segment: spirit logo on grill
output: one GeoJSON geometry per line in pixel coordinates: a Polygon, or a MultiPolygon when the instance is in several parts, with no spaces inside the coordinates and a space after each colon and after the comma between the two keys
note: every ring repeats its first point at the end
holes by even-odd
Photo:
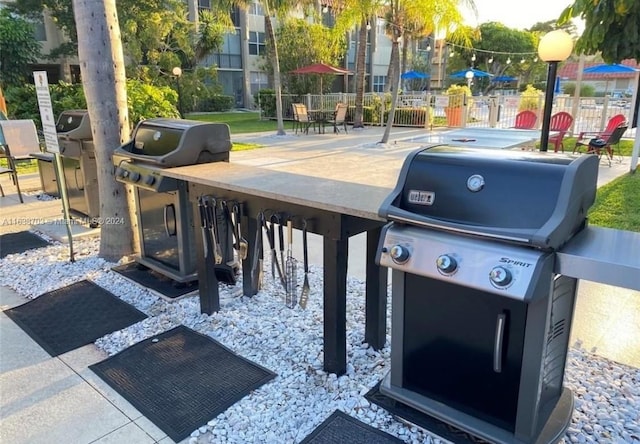
{"type": "Polygon", "coordinates": [[[429,206],[433,204],[435,200],[435,193],[430,191],[413,190],[409,190],[408,199],[409,203],[421,205],[425,205],[429,206]]]}

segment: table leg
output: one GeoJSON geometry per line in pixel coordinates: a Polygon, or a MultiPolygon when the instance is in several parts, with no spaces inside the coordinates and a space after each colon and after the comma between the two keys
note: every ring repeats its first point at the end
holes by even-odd
{"type": "Polygon", "coordinates": [[[382,228],[382,226],[374,229],[367,231],[366,256],[366,284],[365,327],[365,341],[376,350],[383,348],[386,341],[386,321],[388,268],[378,266],[375,262],[375,257],[382,228]]]}
{"type": "Polygon", "coordinates": [[[335,240],[325,236],[323,253],[324,285],[324,370],[330,373],[334,373],[339,376],[346,372],[346,292],[348,249],[348,239],[335,240]]]}

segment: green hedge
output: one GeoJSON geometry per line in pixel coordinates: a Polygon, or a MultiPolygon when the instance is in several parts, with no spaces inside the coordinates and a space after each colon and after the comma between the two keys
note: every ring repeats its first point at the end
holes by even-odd
{"type": "Polygon", "coordinates": [[[215,96],[210,96],[203,99],[199,99],[193,111],[198,112],[221,112],[228,111],[234,108],[235,104],[235,99],[233,96],[221,95],[213,95],[215,96]]]}

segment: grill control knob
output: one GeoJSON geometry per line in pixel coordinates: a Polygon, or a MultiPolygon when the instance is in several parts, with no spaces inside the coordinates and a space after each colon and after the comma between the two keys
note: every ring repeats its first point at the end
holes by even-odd
{"type": "Polygon", "coordinates": [[[146,178],[145,176],[144,183],[148,186],[150,186],[154,184],[156,180],[154,176],[147,176],[146,178]]]}
{"type": "Polygon", "coordinates": [[[445,254],[438,257],[436,261],[436,266],[440,272],[448,274],[453,273],[457,269],[458,265],[456,259],[449,255],[445,254]]]}
{"type": "Polygon", "coordinates": [[[511,271],[506,268],[502,266],[496,266],[489,272],[489,277],[493,284],[503,287],[508,285],[512,280],[512,275],[511,271]]]}
{"type": "Polygon", "coordinates": [[[406,247],[399,245],[394,245],[390,250],[389,254],[392,260],[399,264],[406,263],[410,256],[410,251],[406,247]]]}
{"type": "Polygon", "coordinates": [[[124,177],[125,173],[125,171],[124,169],[120,167],[116,167],[115,174],[116,176],[121,178],[124,177]]]}
{"type": "Polygon", "coordinates": [[[135,172],[131,172],[129,175],[129,179],[133,182],[137,182],[139,181],[141,177],[139,173],[135,172]]]}

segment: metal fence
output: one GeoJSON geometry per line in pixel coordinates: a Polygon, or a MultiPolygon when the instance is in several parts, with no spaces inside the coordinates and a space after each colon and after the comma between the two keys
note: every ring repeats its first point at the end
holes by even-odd
{"type": "MultiPolygon", "coordinates": [[[[420,127],[429,128],[461,126],[509,128],[514,126],[516,116],[520,109],[522,98],[518,96],[479,96],[460,98],[464,102],[463,117],[459,123],[452,123],[446,116],[450,98],[446,95],[435,95],[426,93],[402,94],[398,97],[394,119],[394,126],[420,127]]],[[[631,99],[614,99],[607,97],[582,97],[578,99],[564,95],[559,95],[554,98],[552,113],[563,111],[569,112],[574,118],[574,124],[570,134],[575,135],[586,131],[591,132],[603,130],[611,117],[617,114],[623,114],[630,122],[633,116],[631,99]]],[[[310,94],[299,96],[282,94],[284,119],[293,119],[292,103],[304,103],[309,110],[333,110],[338,103],[346,103],[349,107],[347,120],[352,123],[355,107],[355,93],[334,93],[325,95],[310,94]]],[[[366,93],[364,97],[363,124],[384,126],[388,118],[392,98],[390,93],[366,93]]],[[[259,104],[264,119],[275,119],[275,98],[266,96],[266,100],[273,100],[271,104],[259,104]]],[[[537,127],[541,127],[543,107],[543,98],[538,99],[538,104],[528,98],[528,105],[538,113],[537,127]]],[[[635,137],[636,128],[629,128],[624,137],[635,137]]]]}

